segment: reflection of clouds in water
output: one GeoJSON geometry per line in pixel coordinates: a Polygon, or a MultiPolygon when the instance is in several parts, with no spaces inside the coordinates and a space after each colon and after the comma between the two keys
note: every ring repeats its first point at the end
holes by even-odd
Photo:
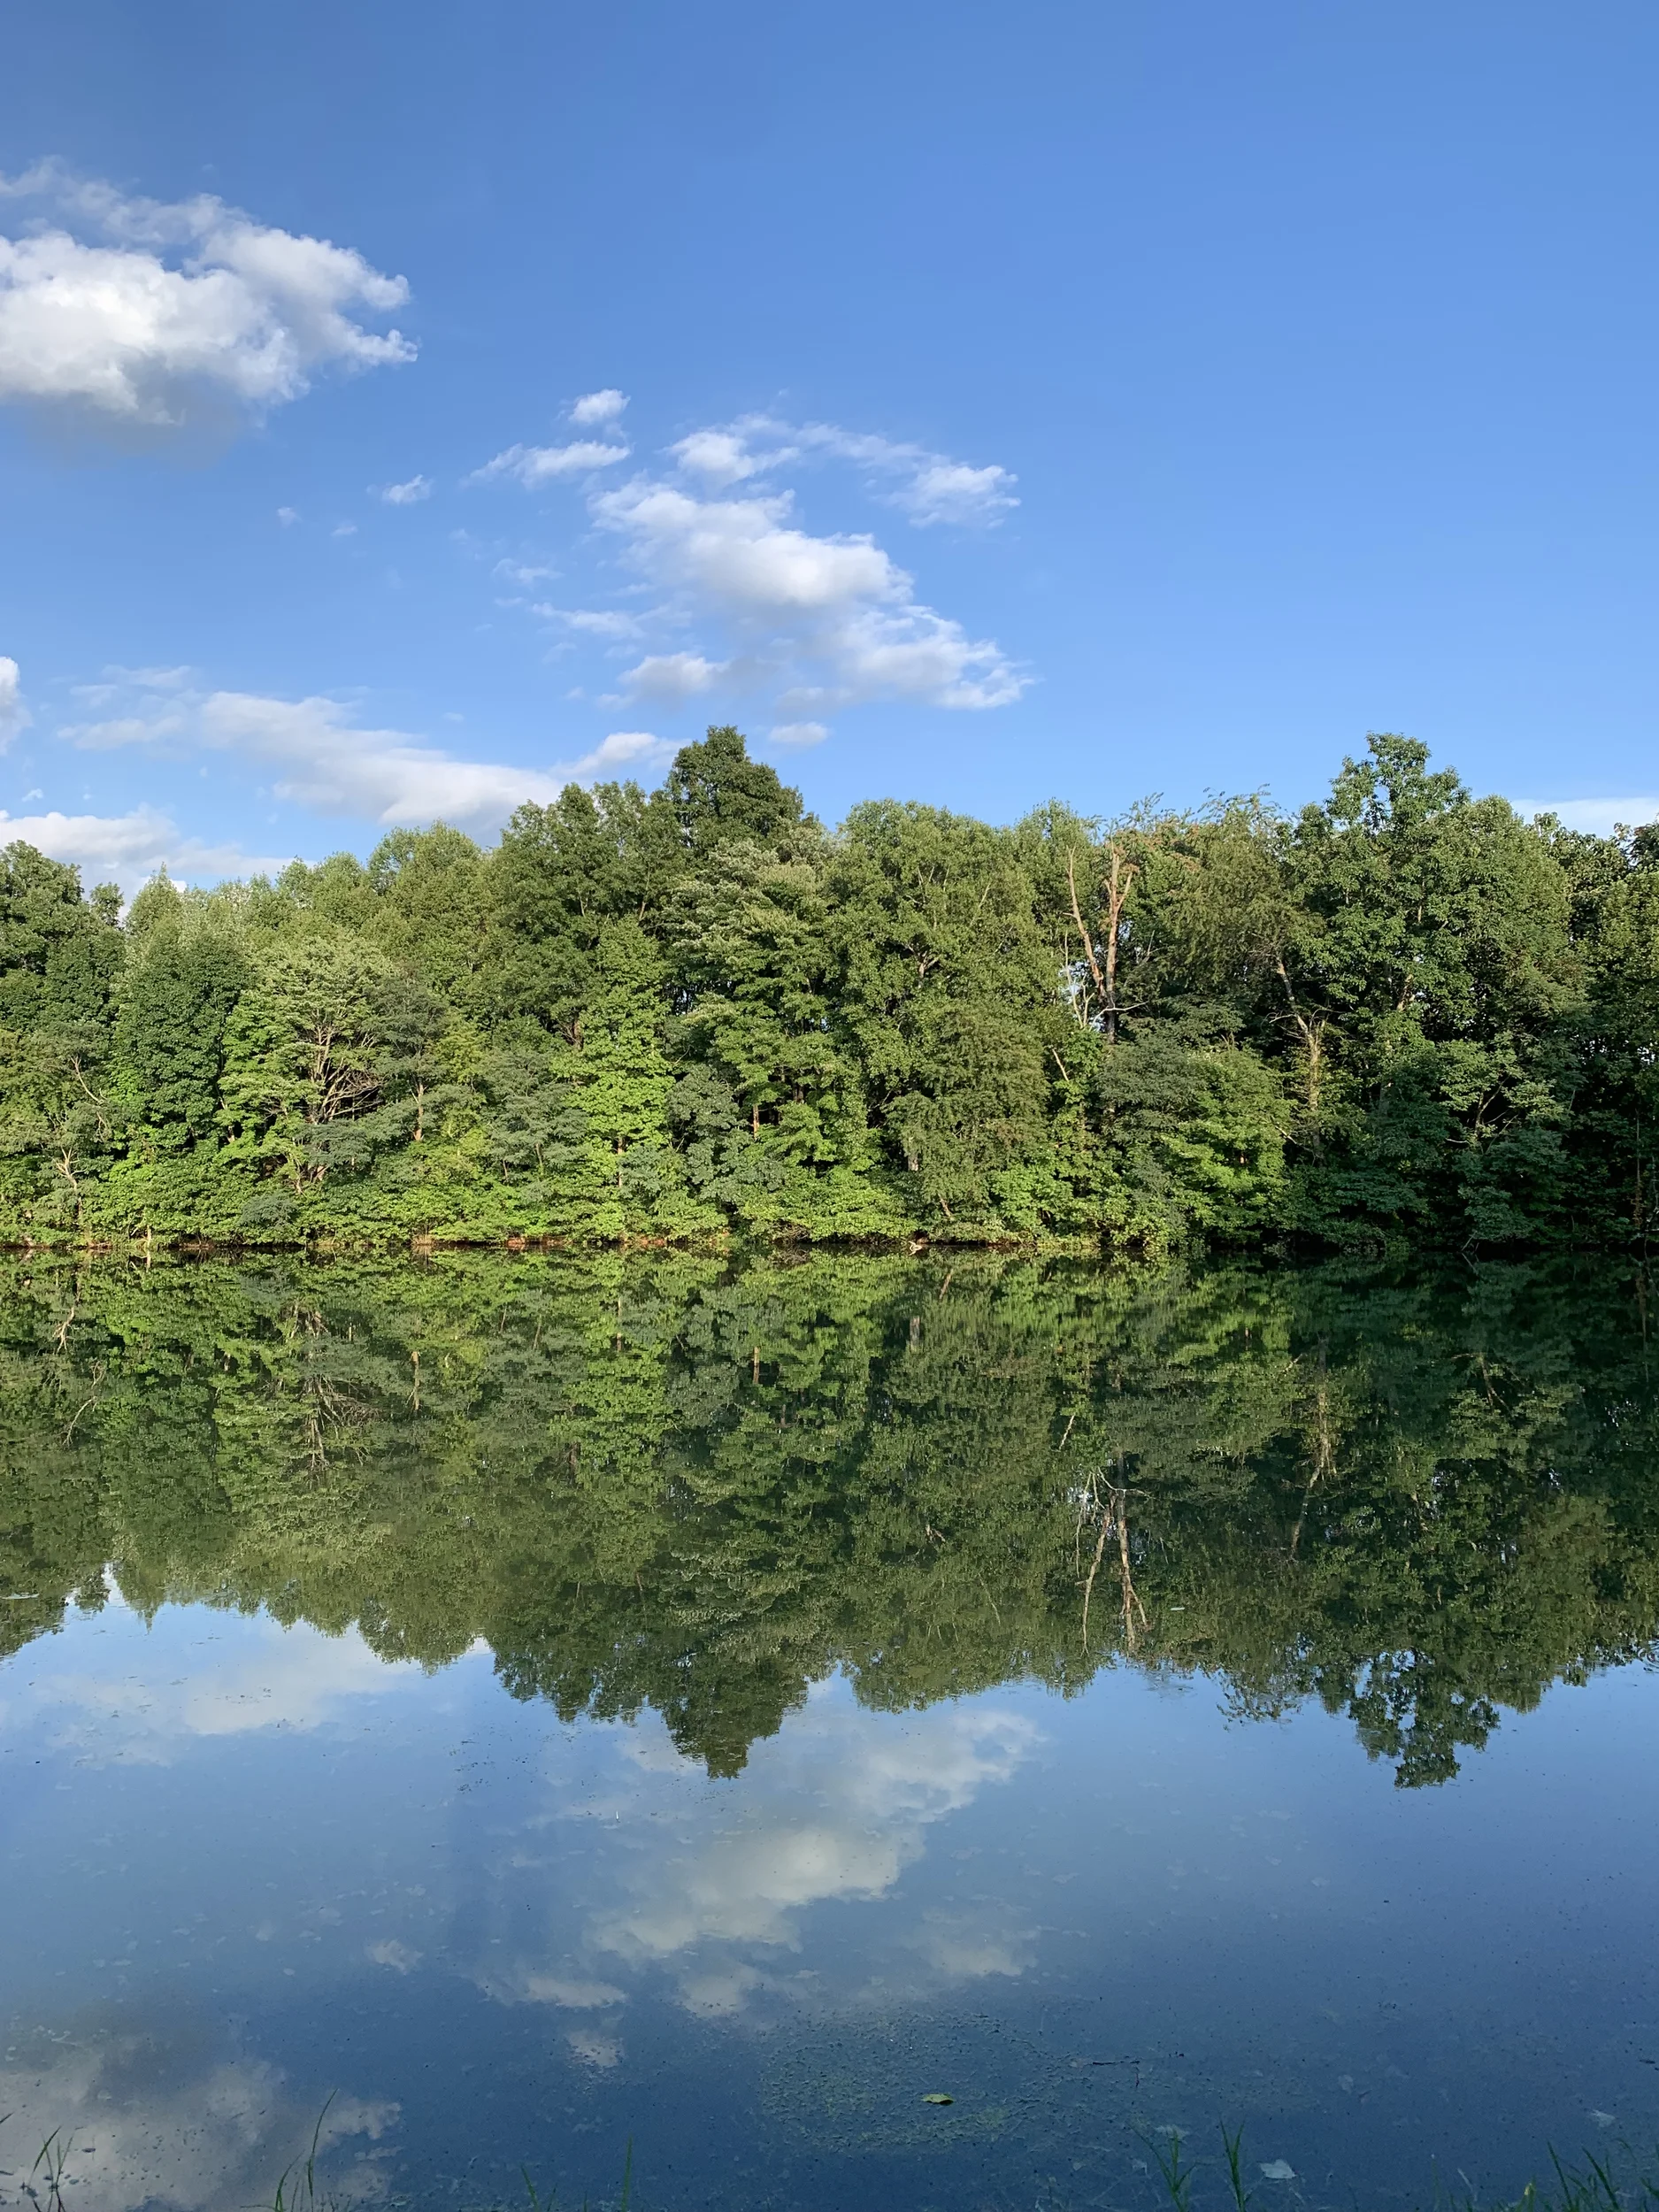
{"type": "Polygon", "coordinates": [[[957,1982],[993,1976],[1016,1977],[1029,1964],[1032,1943],[1031,1932],[1023,1926],[997,1929],[957,1915],[930,1911],[906,1940],[945,1981],[957,1982]]]}
{"type": "Polygon", "coordinates": [[[405,1975],[421,1960],[422,1953],[394,1939],[379,1941],[367,1947],[366,1955],[372,1962],[391,1968],[405,1975]]]}
{"type": "MultiPolygon", "coordinates": [[[[742,1776],[714,1785],[674,1750],[659,1722],[649,1718],[611,1738],[619,1755],[580,1803],[560,1809],[588,1827],[587,1867],[566,1892],[579,1914],[569,1953],[555,1971],[527,1961],[485,1978],[498,1997],[575,2006],[594,2003],[595,1966],[665,1967],[682,2006],[708,2018],[740,2013],[764,1990],[833,2001],[833,1980],[844,1998],[879,1978],[890,1993],[898,1978],[911,1990],[1023,1970],[1029,1944],[1003,1901],[989,1900],[927,1915],[902,1932],[886,1925],[871,1943],[869,1923],[838,1926],[832,1960],[823,1973],[779,1972],[778,1954],[802,1951],[812,1907],[885,1900],[925,1849],[929,1827],[1013,1775],[1039,1738],[1032,1721],[1010,1710],[971,1701],[895,1717],[860,1709],[845,1682],[820,1684],[775,1737],[756,1746],[742,1776]]],[[[527,1875],[534,1862],[515,1852],[509,1862],[527,1875]]],[[[608,2003],[622,1994],[600,1979],[608,2003]]]]}
{"type": "MultiPolygon", "coordinates": [[[[0,2112],[6,2112],[5,2143],[13,2173],[56,2129],[67,2150],[65,2193],[73,2212],[131,2212],[143,2205],[165,2205],[186,2212],[229,2212],[271,2199],[282,2170],[309,2151],[321,2096],[307,2109],[285,2085],[283,2074],[263,2061],[215,2055],[197,2037],[169,2037],[138,2026],[74,2034],[74,2040],[42,2039],[37,2054],[14,2050],[0,2070],[0,2112]]],[[[319,2151],[365,2137],[374,2141],[397,2119],[397,2106],[336,2097],[322,2122],[319,2151]]],[[[329,2181],[357,2200],[380,2193],[379,2169],[359,2154],[343,2174],[331,2164],[329,2181]]]]}
{"type": "Polygon", "coordinates": [[[588,2064],[602,2069],[612,2068],[620,2061],[622,2047],[618,2040],[595,2030],[584,2028],[569,2032],[566,2042],[576,2055],[588,2064]]]}
{"type": "Polygon", "coordinates": [[[592,1937],[599,1947],[628,1958],[665,1957],[710,1939],[796,1947],[800,1911],[821,1901],[881,1897],[923,1849],[928,1825],[970,1803],[986,1784],[1007,1781],[1032,1747],[1037,1731],[1024,1717],[965,1703],[898,1717],[867,1712],[832,1687],[819,1690],[750,1763],[756,1786],[736,1815],[632,1886],[634,1893],[597,1921],[592,1937]]]}
{"type": "Polygon", "coordinates": [[[625,2001],[625,1993],[610,1984],[595,1981],[572,1981],[557,1976],[532,1974],[527,1978],[523,1993],[528,2000],[574,2009],[602,2008],[625,2001]]]}
{"type": "Polygon", "coordinates": [[[218,1738],[275,1728],[310,1730],[336,1718],[342,1704],[422,1678],[417,1662],[382,1662],[353,1628],[334,1637],[304,1624],[286,1629],[268,1619],[229,1619],[209,1655],[196,1640],[183,1652],[168,1638],[152,1639],[136,1617],[122,1611],[109,1624],[110,1671],[40,1669],[0,1712],[8,1728],[39,1725],[56,1747],[77,1749],[92,1761],[113,1763],[165,1763],[183,1740],[218,1738]]]}

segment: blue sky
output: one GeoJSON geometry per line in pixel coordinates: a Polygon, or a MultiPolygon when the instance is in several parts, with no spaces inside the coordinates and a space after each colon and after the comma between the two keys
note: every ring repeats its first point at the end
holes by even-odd
{"type": "Polygon", "coordinates": [[[281,9],[62,0],[8,18],[0,173],[0,837],[20,834],[130,885],[164,859],[188,878],[373,842],[389,824],[446,815],[480,834],[570,775],[641,774],[712,720],[736,720],[829,820],[867,795],[918,797],[1007,820],[1055,794],[1092,811],[1260,787],[1299,804],[1374,727],[1417,733],[1475,784],[1598,826],[1656,811],[1655,130],[1659,18],[1637,5],[1028,4],[528,6],[520,0],[286,0],[281,9]]]}

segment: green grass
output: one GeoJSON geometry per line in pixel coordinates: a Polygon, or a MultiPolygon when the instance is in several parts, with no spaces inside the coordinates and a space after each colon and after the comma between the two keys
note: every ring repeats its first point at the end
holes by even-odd
{"type": "MultiPolygon", "coordinates": [[[[1634,2169],[1628,2179],[1617,2180],[1609,2162],[1585,2150],[1582,2167],[1567,2166],[1552,2149],[1553,2185],[1530,2181],[1514,2200],[1484,2200],[1467,2181],[1462,2193],[1443,2189],[1436,2175],[1430,2201],[1431,2212],[1659,2212],[1659,2179],[1634,2169]]],[[[1187,2158],[1186,2139],[1173,2129],[1159,2139],[1143,2136],[1171,2212],[1194,2212],[1194,2190],[1206,2162],[1187,2158]]],[[[1247,2185],[1242,2128],[1231,2131],[1221,2126],[1225,2193],[1234,2212],[1249,2212],[1258,2194],[1247,2185]]]]}
{"type": "MultiPolygon", "coordinates": [[[[1463,2191],[1447,2191],[1435,2177],[1430,2198],[1417,2212],[1659,2212],[1659,2177],[1640,2170],[1628,2146],[1619,2147],[1632,2163],[1625,2177],[1612,2162],[1585,2150],[1580,2166],[1568,2165],[1551,2150],[1552,2178],[1543,2185],[1531,2180],[1514,2200],[1483,2200],[1464,2177],[1463,2191]]],[[[1250,2186],[1241,2127],[1231,2131],[1223,2124],[1219,2158],[1190,2156],[1187,2138],[1174,2129],[1141,2136],[1169,2212],[1252,2212],[1263,2203],[1260,2191],[1250,2186]]],[[[73,2149],[73,2132],[58,2129],[42,2144],[14,2200],[0,2185],[0,2205],[27,2202],[33,2212],[75,2212],[69,2164],[73,2149]]],[[[331,2094],[319,2116],[308,2151],[286,2169],[276,2185],[269,2212],[355,2212],[353,2201],[319,2188],[318,2169],[323,2127],[334,2098],[331,2094]]],[[[632,2138],[626,2146],[619,2193],[597,2206],[584,2197],[580,2212],[630,2212],[634,2182],[632,2138]]],[[[520,2168],[529,2212],[562,2212],[557,2190],[541,2191],[527,2168],[520,2168]]],[[[1306,2203],[1299,2193],[1283,2196],[1284,2178],[1271,2175],[1274,2204],[1287,2212],[1306,2203]]],[[[498,2205],[473,2208],[472,2212],[516,2212],[516,2208],[498,2205]]],[[[0,2183],[15,2177],[0,2171],[0,2183]]]]}

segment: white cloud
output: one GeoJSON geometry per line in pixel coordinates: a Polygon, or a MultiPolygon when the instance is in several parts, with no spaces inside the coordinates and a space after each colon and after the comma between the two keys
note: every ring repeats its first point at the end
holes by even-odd
{"type": "Polygon", "coordinates": [[[588,473],[629,458],[629,446],[580,440],[560,447],[533,447],[518,444],[503,450],[465,479],[468,483],[481,483],[510,477],[529,488],[567,476],[588,473]]]}
{"type": "Polygon", "coordinates": [[[864,600],[890,600],[905,593],[909,581],[869,536],[814,537],[790,521],[793,502],[789,493],[736,499],[699,499],[671,485],[643,479],[596,498],[594,510],[600,524],[626,536],[639,565],[673,588],[690,589],[699,599],[741,617],[817,616],[864,600]]]}
{"type": "Polygon", "coordinates": [[[0,183],[0,196],[49,204],[54,217],[15,235],[0,235],[0,398],[66,409],[110,426],[165,432],[228,408],[257,416],[304,394],[315,372],[331,366],[350,371],[409,362],[416,348],[397,331],[373,332],[358,318],[386,315],[408,301],[406,280],[380,273],[357,250],[260,224],[209,195],[173,205],[124,196],[106,185],[78,182],[57,164],[0,183]]]}
{"type": "Polygon", "coordinates": [[[22,695],[19,667],[16,660],[9,656],[0,655],[0,751],[4,751],[13,737],[30,726],[32,719],[22,695]]]}
{"type": "Polygon", "coordinates": [[[695,653],[679,652],[672,654],[649,656],[624,673],[622,680],[635,694],[678,703],[712,688],[727,671],[729,663],[715,663],[695,653]]]}
{"type": "Polygon", "coordinates": [[[418,474],[406,481],[388,485],[380,489],[378,495],[386,504],[399,506],[415,504],[430,497],[434,489],[433,480],[424,475],[418,474]]]}
{"type": "MultiPolygon", "coordinates": [[[[761,414],[694,429],[669,449],[675,468],[609,486],[590,480],[585,495],[593,521],[625,542],[625,560],[662,595],[652,613],[611,616],[609,630],[595,616],[538,605],[533,611],[588,634],[640,638],[718,624],[726,633],[721,651],[704,642],[648,653],[623,678],[627,694],[684,701],[723,679],[726,687],[769,688],[785,727],[804,726],[826,710],[883,697],[967,710],[992,709],[1017,700],[1029,682],[993,640],[972,638],[958,622],[919,601],[913,579],[869,534],[809,532],[796,514],[794,492],[778,480],[785,468],[838,459],[859,472],[870,494],[918,524],[994,524],[1016,504],[1013,474],[999,465],[972,465],[919,446],[817,422],[797,426],[761,414]]],[[[555,448],[509,447],[469,480],[511,479],[531,487],[566,475],[587,475],[628,457],[626,445],[577,443],[555,448]]]]}
{"type": "Polygon", "coordinates": [[[325,696],[293,701],[220,691],[203,700],[196,717],[202,741],[212,748],[272,763],[280,770],[273,788],[279,797],[319,814],[357,818],[388,826],[441,818],[458,826],[495,826],[523,803],[550,803],[569,777],[503,764],[458,760],[441,749],[398,731],[355,728],[347,709],[325,696]]]}
{"type": "Polygon", "coordinates": [[[113,880],[129,895],[164,867],[179,884],[197,883],[255,873],[274,873],[293,856],[271,856],[249,854],[234,844],[210,842],[184,833],[168,813],[150,805],[142,805],[119,816],[71,815],[58,811],[15,816],[0,810],[0,845],[20,841],[50,857],[79,867],[85,884],[113,880]]]}
{"type": "Polygon", "coordinates": [[[1016,480],[1010,472],[995,464],[979,467],[937,458],[918,466],[908,482],[895,495],[896,502],[917,524],[949,523],[966,524],[991,519],[1018,503],[1007,488],[1016,480]]]}
{"type": "Polygon", "coordinates": [[[1517,810],[1525,816],[1548,812],[1555,816],[1567,829],[1609,837],[1617,826],[1636,827],[1659,819],[1659,795],[1647,795],[1617,798],[1516,802],[1517,810]]]}
{"type": "Polygon", "coordinates": [[[569,418],[573,424],[585,427],[599,427],[618,421],[629,403],[626,396],[615,388],[607,388],[581,396],[573,403],[569,411],[569,418]]]}
{"type": "Polygon", "coordinates": [[[830,734],[829,727],[822,722],[809,720],[774,726],[768,733],[769,742],[790,748],[802,749],[810,748],[825,741],[830,734]]]}
{"type": "Polygon", "coordinates": [[[753,453],[746,437],[737,431],[707,428],[689,434],[670,449],[683,467],[706,480],[712,488],[726,488],[793,456],[793,451],[758,457],[753,453]]]}
{"type": "MultiPolygon", "coordinates": [[[[85,752],[142,747],[175,757],[206,749],[275,769],[272,789],[278,798],[319,815],[358,819],[386,826],[442,820],[481,833],[497,826],[521,803],[549,804],[566,784],[619,773],[649,773],[672,757],[672,747],[649,732],[613,732],[589,753],[541,768],[461,759],[420,737],[397,730],[358,728],[348,706],[323,695],[295,700],[224,691],[204,694],[172,687],[133,702],[133,711],[61,728],[59,737],[85,752]]],[[[177,833],[166,818],[148,808],[118,819],[134,847],[157,851],[177,833]]],[[[172,681],[178,672],[147,672],[172,681]]],[[[77,818],[83,828],[98,818],[77,818]]]]}
{"type": "Polygon", "coordinates": [[[948,707],[983,709],[1016,700],[1026,683],[993,641],[970,639],[960,625],[916,601],[912,580],[869,535],[815,536],[797,525],[789,492],[703,499],[666,482],[644,478],[593,496],[594,518],[625,540],[630,562],[678,602],[687,618],[712,616],[734,626],[756,662],[794,674],[779,703],[784,707],[841,705],[874,697],[913,698],[948,707]],[[801,680],[815,663],[821,672],[808,684],[801,680]]]}
{"type": "Polygon", "coordinates": [[[652,773],[667,765],[677,749],[672,742],[642,732],[620,732],[609,734],[595,750],[569,765],[568,780],[584,782],[626,771],[635,775],[652,773]]]}
{"type": "Polygon", "coordinates": [[[289,506],[280,506],[276,511],[277,518],[281,526],[286,528],[298,522],[300,518],[298,511],[289,506]]]}

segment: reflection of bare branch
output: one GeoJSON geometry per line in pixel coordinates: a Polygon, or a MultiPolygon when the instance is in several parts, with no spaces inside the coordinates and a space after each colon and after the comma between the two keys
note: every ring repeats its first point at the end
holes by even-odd
{"type": "Polygon", "coordinates": [[[71,1442],[76,1426],[83,1414],[98,1402],[98,1388],[103,1379],[104,1371],[104,1364],[100,1361],[92,1370],[91,1379],[94,1386],[92,1392],[75,1410],[64,1432],[62,1441],[66,1445],[71,1442]]]}
{"type": "Polygon", "coordinates": [[[1131,1654],[1135,1650],[1137,1640],[1137,1617],[1141,1629],[1148,1624],[1146,1610],[1133,1587],[1131,1569],[1126,1487],[1118,1487],[1111,1494],[1118,1538],[1123,1622],[1125,1643],[1131,1654]]]}
{"type": "Polygon", "coordinates": [[[1289,1548],[1289,1556],[1295,1561],[1309,1506],[1315,1488],[1334,1473],[1336,1456],[1328,1381],[1325,1375],[1323,1348],[1319,1359],[1319,1379],[1313,1394],[1314,1415],[1310,1472],[1305,1486],[1289,1548]]]}
{"type": "MultiPolygon", "coordinates": [[[[1132,1654],[1136,1650],[1140,1633],[1149,1624],[1147,1611],[1133,1586],[1128,1514],[1128,1486],[1122,1484],[1106,1484],[1097,1540],[1084,1586],[1081,1628],[1082,1648],[1087,1650],[1088,1624],[1093,1591],[1110,1538],[1115,1533],[1118,1540],[1123,1632],[1125,1647],[1132,1654]]],[[[1102,1506],[1102,1474],[1097,1471],[1090,1474],[1079,1501],[1079,1514],[1074,1542],[1074,1561],[1080,1572],[1080,1537],[1091,1511],[1102,1506]]]]}
{"type": "Polygon", "coordinates": [[[65,1349],[68,1333],[78,1310],[78,1301],[72,1301],[70,1308],[56,1333],[55,1339],[58,1348],[60,1352],[65,1349]]]}
{"type": "Polygon", "coordinates": [[[1082,1613],[1081,1633],[1083,1650],[1087,1651],[1088,1615],[1094,1585],[1101,1563],[1111,1523],[1110,1514],[1102,1514],[1099,1537],[1085,1587],[1082,1613]]]}

